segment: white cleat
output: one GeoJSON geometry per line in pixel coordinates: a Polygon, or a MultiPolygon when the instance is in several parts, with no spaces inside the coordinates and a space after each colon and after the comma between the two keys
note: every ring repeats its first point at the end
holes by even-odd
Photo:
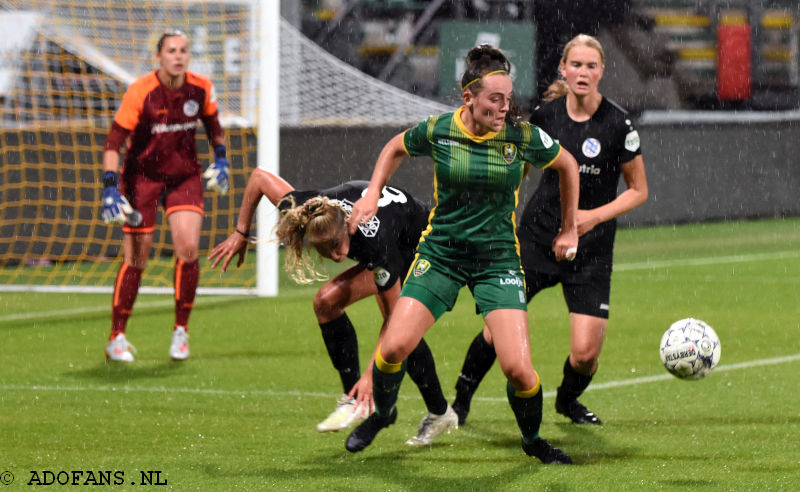
{"type": "Polygon", "coordinates": [[[171,359],[177,361],[182,361],[188,359],[189,353],[188,340],[189,336],[184,327],[179,326],[174,329],[169,353],[171,359]]]}
{"type": "Polygon", "coordinates": [[[451,430],[458,428],[458,416],[449,404],[445,413],[441,415],[429,414],[421,420],[418,429],[418,434],[406,441],[407,445],[415,446],[422,445],[430,445],[437,436],[445,432],[449,434],[451,430]]]}
{"type": "Polygon", "coordinates": [[[362,408],[356,405],[356,399],[350,398],[344,393],[338,402],[335,410],[324,420],[317,425],[318,432],[334,432],[346,429],[362,422],[367,417],[362,414],[362,408]]]}
{"type": "Polygon", "coordinates": [[[126,362],[133,362],[136,351],[135,347],[127,341],[124,333],[120,333],[108,343],[105,349],[106,358],[111,361],[126,362]]]}

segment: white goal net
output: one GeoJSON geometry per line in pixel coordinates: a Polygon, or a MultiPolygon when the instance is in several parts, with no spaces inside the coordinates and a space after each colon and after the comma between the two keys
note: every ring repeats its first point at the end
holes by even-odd
{"type": "MultiPolygon", "coordinates": [[[[204,251],[226,237],[235,222],[246,177],[257,164],[255,147],[259,96],[259,66],[268,50],[280,50],[279,124],[284,127],[409,125],[449,108],[412,95],[363,74],[319,48],[286,21],[280,22],[280,47],[259,47],[259,0],[201,1],[0,0],[0,27],[4,35],[0,47],[0,142],[4,148],[0,161],[0,289],[28,290],[39,289],[110,291],[121,254],[121,230],[104,225],[99,217],[101,187],[98,178],[104,139],[127,84],[154,68],[154,44],[165,28],[182,28],[190,38],[192,55],[191,70],[208,75],[216,86],[232,166],[234,194],[223,197],[208,194],[201,246],[204,251]]],[[[152,258],[145,273],[142,291],[172,291],[171,241],[163,219],[159,215],[152,258]]],[[[202,272],[199,292],[254,292],[256,265],[221,276],[213,272],[202,272]]],[[[209,150],[201,131],[197,142],[202,155],[209,150]]]]}

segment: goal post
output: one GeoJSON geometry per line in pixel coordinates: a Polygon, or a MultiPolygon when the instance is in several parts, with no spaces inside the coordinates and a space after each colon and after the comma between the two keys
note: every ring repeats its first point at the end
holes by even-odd
{"type": "MultiPolygon", "coordinates": [[[[280,129],[279,121],[280,81],[280,50],[271,47],[280,47],[280,2],[275,1],[262,5],[260,19],[259,81],[258,142],[259,154],[258,167],[279,176],[279,159],[280,129]]],[[[257,274],[256,293],[260,296],[276,296],[278,292],[278,246],[276,241],[258,241],[257,252],[257,274]]],[[[262,233],[266,229],[271,231],[276,221],[275,215],[270,213],[270,208],[266,200],[262,199],[257,210],[257,223],[262,225],[262,233]]]]}

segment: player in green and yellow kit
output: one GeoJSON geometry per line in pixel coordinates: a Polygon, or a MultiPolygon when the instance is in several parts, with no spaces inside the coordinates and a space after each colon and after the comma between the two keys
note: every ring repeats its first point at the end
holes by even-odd
{"type": "Polygon", "coordinates": [[[512,86],[509,61],[500,50],[483,44],[470,50],[462,83],[464,105],[455,112],[432,117],[390,140],[381,152],[365,196],[354,204],[349,222],[351,231],[376,213],[381,190],[405,156],[431,155],[435,166],[435,204],[394,312],[390,316],[383,340],[377,350],[373,374],[375,413],[351,433],[345,447],[354,453],[367,447],[380,430],[395,422],[397,415],[395,404],[405,369],[405,359],[435,320],[453,307],[461,287],[467,284],[493,336],[498,359],[508,379],[507,394],[522,433],[522,446],[526,453],[548,463],[571,464],[571,457],[538,436],[542,410],[541,382],[531,364],[524,280],[515,231],[514,210],[517,204],[519,188],[528,165],[557,170],[561,181],[562,229],[553,242],[554,256],[563,260],[577,247],[576,213],[578,198],[578,167],[573,157],[537,127],[517,120],[511,109],[512,86]]]}

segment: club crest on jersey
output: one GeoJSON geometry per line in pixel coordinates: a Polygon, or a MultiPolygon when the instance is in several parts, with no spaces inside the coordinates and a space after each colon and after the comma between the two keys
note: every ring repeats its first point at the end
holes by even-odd
{"type": "Polygon", "coordinates": [[[585,156],[591,158],[597,157],[601,151],[601,146],[600,142],[596,139],[590,137],[585,140],[582,145],[582,151],[585,156]]]}
{"type": "Polygon", "coordinates": [[[430,262],[424,259],[416,261],[413,272],[415,277],[419,277],[423,275],[428,271],[430,267],[430,262]]]}
{"type": "Polygon", "coordinates": [[[510,143],[508,143],[502,146],[502,155],[504,160],[510,165],[515,159],[517,154],[517,149],[515,145],[510,143]]]}
{"type": "Polygon", "coordinates": [[[192,100],[187,100],[183,106],[183,110],[184,114],[188,117],[192,117],[197,115],[199,110],[199,102],[192,100]]]}

